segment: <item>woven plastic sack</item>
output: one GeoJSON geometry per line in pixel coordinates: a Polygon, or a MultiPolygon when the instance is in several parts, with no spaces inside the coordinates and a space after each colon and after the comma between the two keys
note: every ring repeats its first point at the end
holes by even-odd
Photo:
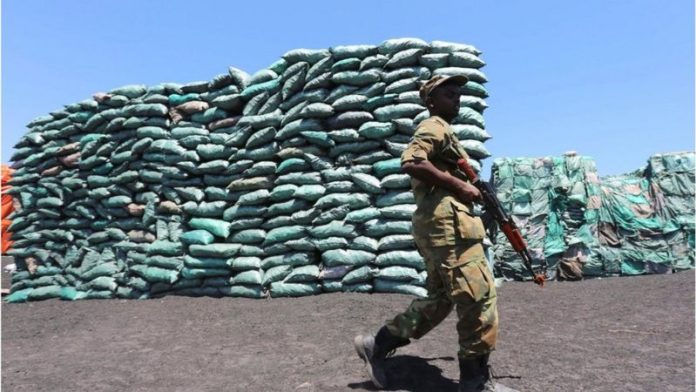
{"type": "Polygon", "coordinates": [[[324,252],[322,255],[322,261],[325,267],[332,267],[340,265],[350,265],[356,267],[362,266],[370,263],[376,258],[375,254],[369,252],[356,250],[333,249],[324,252]]]}

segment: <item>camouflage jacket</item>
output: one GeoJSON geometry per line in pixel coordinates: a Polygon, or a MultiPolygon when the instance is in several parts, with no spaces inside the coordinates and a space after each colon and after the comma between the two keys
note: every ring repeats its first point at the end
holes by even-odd
{"type": "MultiPolygon", "coordinates": [[[[418,247],[434,247],[452,245],[459,241],[466,240],[482,240],[484,236],[484,228],[480,218],[472,214],[472,204],[459,201],[453,193],[444,188],[429,185],[413,177],[411,183],[416,202],[417,209],[413,216],[413,235],[418,247]]],[[[466,180],[456,168],[456,159],[469,158],[448,123],[440,117],[434,116],[422,121],[401,157],[402,166],[406,162],[422,160],[428,160],[438,169],[461,179],[466,180]]]]}

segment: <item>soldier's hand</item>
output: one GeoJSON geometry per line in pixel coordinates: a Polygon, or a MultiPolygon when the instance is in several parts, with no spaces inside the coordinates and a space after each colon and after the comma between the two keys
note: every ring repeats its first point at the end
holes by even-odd
{"type": "Polygon", "coordinates": [[[471,184],[467,182],[462,181],[458,187],[456,197],[461,201],[466,203],[473,202],[480,202],[481,198],[480,191],[476,187],[471,184]]]}

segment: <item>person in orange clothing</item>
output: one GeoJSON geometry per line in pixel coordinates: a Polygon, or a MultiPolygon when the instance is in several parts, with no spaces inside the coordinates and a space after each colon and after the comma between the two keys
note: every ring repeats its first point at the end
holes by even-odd
{"type": "Polygon", "coordinates": [[[13,199],[11,195],[7,193],[11,188],[9,184],[10,179],[11,180],[14,170],[6,165],[2,164],[0,168],[0,171],[2,175],[1,182],[1,205],[0,218],[2,219],[1,236],[1,251],[3,254],[8,250],[9,250],[13,242],[11,239],[11,233],[7,230],[11,223],[11,221],[7,218],[14,210],[13,199]]]}

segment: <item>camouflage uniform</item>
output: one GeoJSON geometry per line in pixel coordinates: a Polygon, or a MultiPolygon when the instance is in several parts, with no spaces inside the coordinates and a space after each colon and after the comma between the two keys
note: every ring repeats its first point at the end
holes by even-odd
{"type": "MultiPolygon", "coordinates": [[[[406,311],[387,321],[386,326],[390,333],[401,338],[420,338],[440,323],[456,307],[458,322],[459,349],[458,356],[462,358],[478,357],[489,353],[494,349],[497,337],[498,323],[496,304],[497,297],[493,277],[487,265],[482,244],[484,228],[480,218],[471,214],[472,205],[460,202],[448,189],[430,186],[416,179],[411,179],[417,207],[413,217],[413,235],[418,248],[425,261],[428,275],[426,285],[428,296],[414,300],[406,311]]],[[[401,158],[402,164],[410,161],[427,160],[440,170],[459,177],[451,161],[461,157],[467,157],[448,123],[439,117],[434,116],[422,122],[401,158]]]]}

